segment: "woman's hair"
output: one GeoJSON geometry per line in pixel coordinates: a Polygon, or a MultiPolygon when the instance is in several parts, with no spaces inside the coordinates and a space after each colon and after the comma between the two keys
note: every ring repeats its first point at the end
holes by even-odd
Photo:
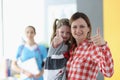
{"type": "Polygon", "coordinates": [[[29,25],[29,26],[26,27],[25,30],[28,28],[32,28],[33,29],[35,34],[36,34],[36,30],[34,26],[29,25]]]}
{"type": "Polygon", "coordinates": [[[61,18],[63,19],[58,20],[60,19],[55,19],[53,26],[53,31],[52,35],[51,40],[52,41],[56,35],[56,30],[65,25],[66,26],[70,27],[71,28],[69,23],[69,19],[65,18],[61,18]]]}
{"type": "MultiPolygon", "coordinates": [[[[87,35],[87,39],[90,39],[91,35],[91,31],[92,29],[90,21],[87,15],[81,12],[77,12],[73,14],[70,19],[70,24],[73,24],[71,23],[80,18],[84,19],[87,24],[87,25],[90,30],[87,35]]],[[[74,44],[74,42],[76,47],[76,42],[74,38],[73,37],[72,35],[71,40],[71,44],[74,44]]]]}

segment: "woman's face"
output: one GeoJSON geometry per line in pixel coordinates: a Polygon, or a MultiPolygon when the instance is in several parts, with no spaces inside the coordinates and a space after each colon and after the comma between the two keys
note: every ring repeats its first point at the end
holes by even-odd
{"type": "Polygon", "coordinates": [[[89,31],[89,29],[87,25],[87,24],[83,18],[80,18],[72,22],[71,27],[71,32],[76,41],[80,43],[81,42],[87,38],[87,35],[89,31]]]}
{"type": "Polygon", "coordinates": [[[28,27],[27,29],[26,27],[25,34],[27,39],[29,40],[34,39],[35,33],[34,29],[32,27],[28,27]]]}
{"type": "Polygon", "coordinates": [[[65,25],[61,26],[58,30],[59,34],[63,39],[64,42],[68,41],[70,38],[71,34],[70,27],[65,25]]]}

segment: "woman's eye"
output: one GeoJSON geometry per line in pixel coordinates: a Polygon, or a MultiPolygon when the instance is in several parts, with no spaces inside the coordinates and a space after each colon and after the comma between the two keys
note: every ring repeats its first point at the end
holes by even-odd
{"type": "Polygon", "coordinates": [[[80,25],[80,28],[84,28],[85,26],[84,25],[80,25]]]}

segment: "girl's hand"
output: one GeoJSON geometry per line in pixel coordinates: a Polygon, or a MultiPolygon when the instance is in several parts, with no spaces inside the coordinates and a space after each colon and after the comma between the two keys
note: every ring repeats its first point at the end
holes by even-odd
{"type": "Polygon", "coordinates": [[[57,48],[63,41],[63,39],[61,35],[60,36],[58,31],[56,31],[56,35],[53,40],[52,44],[54,48],[57,48]]]}
{"type": "Polygon", "coordinates": [[[100,46],[105,44],[106,43],[103,38],[102,38],[100,33],[100,29],[98,27],[96,35],[92,37],[91,38],[91,39],[96,46],[100,46]]]}

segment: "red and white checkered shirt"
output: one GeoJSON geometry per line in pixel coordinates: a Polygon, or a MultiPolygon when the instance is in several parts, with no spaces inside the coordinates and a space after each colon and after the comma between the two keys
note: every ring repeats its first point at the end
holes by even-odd
{"type": "Polygon", "coordinates": [[[81,45],[80,43],[79,47],[75,48],[74,52],[71,48],[70,53],[70,57],[67,63],[67,80],[96,80],[97,75],[99,70],[105,75],[103,76],[110,77],[113,75],[114,71],[113,67],[114,67],[113,61],[109,47],[107,46],[107,42],[105,45],[101,46],[96,46],[91,42],[90,42],[87,40],[85,40],[81,45]]]}

